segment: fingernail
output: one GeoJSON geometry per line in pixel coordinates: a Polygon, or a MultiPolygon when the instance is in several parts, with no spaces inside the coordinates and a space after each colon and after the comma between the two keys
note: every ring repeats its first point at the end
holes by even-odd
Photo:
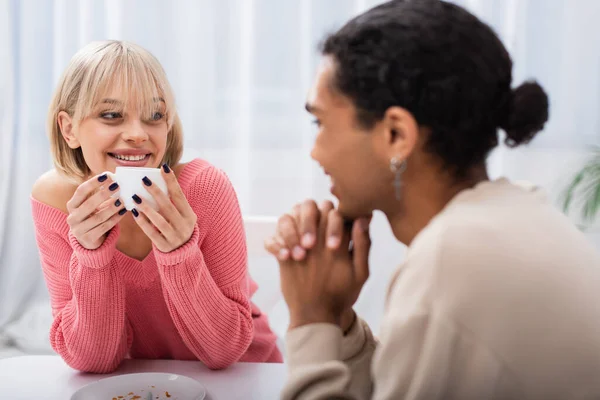
{"type": "Polygon", "coordinates": [[[145,177],[142,179],[145,185],[147,186],[151,186],[152,184],[151,180],[147,177],[145,177]]]}
{"type": "Polygon", "coordinates": [[[330,249],[335,249],[339,246],[340,240],[338,237],[334,236],[330,236],[327,240],[327,247],[332,248],[330,249]]]}
{"type": "Polygon", "coordinates": [[[111,191],[115,191],[119,186],[118,183],[115,182],[113,183],[109,186],[109,190],[111,191]]]}
{"type": "Polygon", "coordinates": [[[107,174],[104,174],[102,175],[97,178],[99,182],[103,182],[106,181],[107,177],[108,178],[107,174]]]}
{"type": "Polygon", "coordinates": [[[279,259],[283,261],[287,259],[289,255],[289,251],[288,250],[284,248],[285,249],[280,249],[278,256],[279,259]]]}
{"type": "Polygon", "coordinates": [[[171,170],[170,170],[169,166],[165,163],[166,164],[162,164],[164,165],[162,166],[165,173],[170,173],[171,170]]]}
{"type": "Polygon", "coordinates": [[[300,260],[304,257],[306,252],[305,251],[302,247],[298,246],[295,246],[293,250],[293,255],[294,259],[299,260],[300,260]]]}
{"type": "Polygon", "coordinates": [[[121,205],[121,201],[119,200],[118,200],[114,203],[116,207],[119,207],[121,205]]]}
{"type": "Polygon", "coordinates": [[[139,213],[134,207],[131,211],[134,216],[134,217],[138,217],[139,215],[139,213]]]}
{"type": "Polygon", "coordinates": [[[303,235],[302,241],[302,245],[305,247],[309,247],[313,245],[314,243],[314,235],[311,233],[307,233],[303,235]]]}
{"type": "Polygon", "coordinates": [[[359,226],[363,232],[368,232],[370,223],[369,224],[369,220],[364,218],[360,218],[362,219],[359,219],[359,226]]]}
{"type": "Polygon", "coordinates": [[[128,209],[125,208],[121,209],[118,213],[119,215],[123,215],[128,211],[126,210],[128,209]]]}
{"type": "Polygon", "coordinates": [[[132,199],[133,199],[135,203],[140,204],[142,203],[142,199],[136,194],[135,193],[132,197],[132,199]]]}

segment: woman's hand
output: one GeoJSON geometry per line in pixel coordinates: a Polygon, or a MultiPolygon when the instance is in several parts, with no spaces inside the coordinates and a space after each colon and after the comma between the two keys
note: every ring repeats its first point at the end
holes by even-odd
{"type": "Polygon", "coordinates": [[[118,184],[111,181],[105,173],[94,177],[79,185],[74,194],[67,204],[67,209],[69,213],[67,220],[71,232],[81,245],[83,247],[90,250],[96,249],[100,247],[106,237],[106,233],[116,225],[126,213],[126,209],[122,207],[122,200],[116,200],[111,197],[118,188],[118,184]]]}
{"type": "Polygon", "coordinates": [[[363,218],[354,222],[350,230],[344,228],[344,220],[330,202],[325,202],[320,208],[311,200],[295,207],[293,212],[280,218],[276,235],[265,242],[265,248],[279,257],[282,292],[290,310],[290,328],[312,323],[327,322],[339,325],[344,331],[349,328],[355,318],[352,307],[368,277],[368,257],[370,246],[370,240],[368,232],[369,218],[363,218]],[[351,239],[353,244],[351,250],[349,246],[351,239]]]}
{"type": "Polygon", "coordinates": [[[154,210],[150,205],[144,202],[137,194],[132,197],[137,205],[132,211],[138,225],[152,241],[158,250],[165,253],[175,250],[187,242],[192,236],[197,220],[197,216],[189,204],[181,188],[173,171],[167,167],[163,167],[162,174],[166,182],[169,194],[166,194],[151,182],[149,178],[144,177],[143,181],[148,191],[154,198],[158,206],[158,211],[154,210]]]}

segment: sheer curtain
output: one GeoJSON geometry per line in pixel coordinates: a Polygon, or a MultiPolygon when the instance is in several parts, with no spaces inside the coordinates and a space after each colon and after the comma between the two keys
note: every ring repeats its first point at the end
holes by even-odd
{"type": "MultiPolygon", "coordinates": [[[[36,315],[33,310],[47,298],[39,264],[30,214],[29,193],[34,180],[51,166],[44,123],[48,102],[60,74],[75,51],[92,40],[121,39],[133,41],[152,51],[164,65],[175,91],[186,137],[186,158],[204,157],[226,171],[234,183],[245,215],[278,215],[288,210],[294,203],[308,197],[329,198],[327,181],[308,155],[315,134],[302,106],[319,58],[315,47],[324,34],[334,30],[351,17],[382,1],[372,0],[180,0],[169,3],[157,0],[0,0],[0,166],[0,332],[7,332],[24,347],[18,336],[40,330],[43,338],[47,335],[46,321],[39,324],[37,315],[49,314],[44,305],[36,315]]],[[[515,59],[515,84],[535,76],[549,92],[552,101],[551,120],[545,132],[528,148],[511,153],[500,147],[490,160],[491,175],[531,180],[555,192],[561,177],[580,159],[588,145],[600,142],[600,67],[600,2],[593,0],[456,0],[492,25],[505,41],[515,59]]],[[[375,220],[372,277],[358,303],[362,314],[376,327],[383,308],[383,296],[388,276],[402,258],[403,248],[396,243],[380,215],[375,220]]],[[[277,270],[273,260],[265,260],[259,281],[271,284],[277,281],[277,270]]],[[[275,325],[285,326],[285,310],[281,309],[270,318],[275,325]]]]}

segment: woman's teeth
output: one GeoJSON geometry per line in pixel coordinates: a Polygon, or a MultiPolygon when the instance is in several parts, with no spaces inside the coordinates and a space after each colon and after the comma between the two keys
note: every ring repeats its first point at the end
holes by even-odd
{"type": "Polygon", "coordinates": [[[132,161],[140,161],[146,158],[148,156],[146,155],[118,155],[112,154],[113,157],[119,159],[119,160],[132,161]]]}

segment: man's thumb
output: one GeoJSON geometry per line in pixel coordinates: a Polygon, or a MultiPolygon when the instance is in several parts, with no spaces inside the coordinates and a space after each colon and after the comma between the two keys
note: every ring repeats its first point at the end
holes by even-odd
{"type": "Polygon", "coordinates": [[[352,231],[353,251],[353,263],[357,279],[363,283],[368,279],[369,273],[369,266],[368,261],[371,244],[369,233],[369,227],[370,219],[364,218],[360,218],[355,220],[352,231]]]}

